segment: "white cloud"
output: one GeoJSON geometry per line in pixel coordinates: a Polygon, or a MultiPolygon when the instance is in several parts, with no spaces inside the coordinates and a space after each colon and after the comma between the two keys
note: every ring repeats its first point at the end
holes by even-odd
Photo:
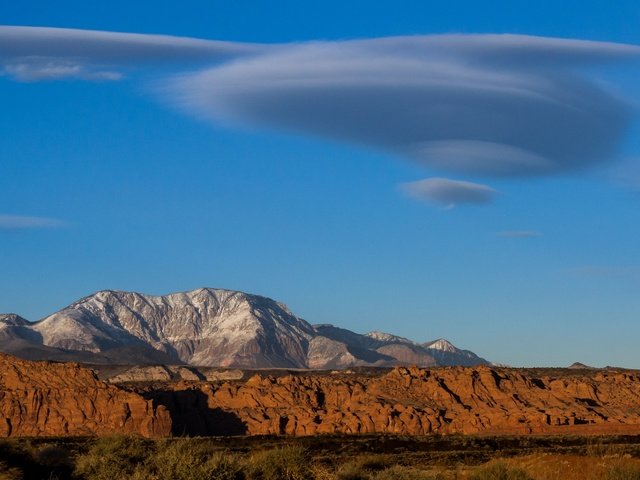
{"type": "Polygon", "coordinates": [[[459,181],[442,178],[429,178],[420,181],[405,183],[400,186],[403,191],[409,196],[415,199],[422,200],[441,205],[447,208],[452,208],[458,205],[465,204],[484,204],[491,203],[499,192],[488,186],[464,181],[459,181]]]}
{"type": "Polygon", "coordinates": [[[27,216],[5,215],[0,215],[0,229],[11,230],[18,229],[51,228],[62,227],[66,225],[66,223],[60,220],[50,218],[27,216]]]}
{"type": "Polygon", "coordinates": [[[27,82],[48,81],[68,79],[76,79],[94,81],[116,81],[122,79],[123,75],[121,72],[104,70],[93,70],[82,65],[65,62],[42,61],[44,62],[33,61],[26,63],[7,64],[4,68],[4,74],[9,76],[18,81],[27,82]]]}

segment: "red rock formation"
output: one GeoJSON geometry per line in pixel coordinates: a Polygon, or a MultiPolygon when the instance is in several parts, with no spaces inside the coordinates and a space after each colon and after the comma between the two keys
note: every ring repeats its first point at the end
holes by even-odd
{"type": "Polygon", "coordinates": [[[276,377],[255,375],[248,380],[219,382],[186,381],[138,386],[138,393],[100,382],[93,372],[78,365],[23,361],[0,354],[0,436],[57,435],[101,435],[119,432],[155,436],[171,435],[286,434],[291,435],[381,433],[420,435],[434,433],[539,434],[589,434],[640,433],[640,371],[537,371],[487,367],[467,368],[398,368],[376,376],[340,373],[335,375],[306,373],[276,377]]]}
{"type": "Polygon", "coordinates": [[[375,377],[339,375],[291,375],[278,378],[255,376],[244,382],[174,384],[164,391],[147,392],[158,402],[167,404],[181,433],[206,434],[226,433],[217,419],[236,419],[234,433],[307,435],[327,433],[387,433],[419,435],[437,432],[448,433],[526,434],[530,433],[573,434],[640,433],[640,374],[636,372],[601,372],[594,375],[531,375],[519,370],[487,367],[469,368],[458,367],[433,369],[397,368],[386,374],[375,377]],[[191,431],[192,425],[197,425],[199,430],[191,431]]]}
{"type": "Polygon", "coordinates": [[[99,381],[92,371],[73,363],[29,362],[0,353],[0,436],[103,435],[117,433],[133,433],[149,437],[170,435],[171,421],[169,414],[163,406],[155,408],[152,403],[139,395],[99,381]]]}

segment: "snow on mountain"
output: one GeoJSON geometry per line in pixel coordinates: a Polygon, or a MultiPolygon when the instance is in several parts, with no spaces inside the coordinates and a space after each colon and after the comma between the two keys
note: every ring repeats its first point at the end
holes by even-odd
{"type": "Polygon", "coordinates": [[[296,317],[279,303],[267,298],[233,291],[214,289],[199,289],[189,292],[158,296],[143,295],[135,292],[102,291],[81,300],[37,323],[33,328],[42,335],[44,345],[79,350],[100,351],[116,345],[129,345],[144,344],[172,356],[181,362],[202,366],[226,366],[259,367],[265,365],[277,367],[306,367],[306,352],[313,330],[307,322],[296,317]]]}
{"type": "Polygon", "coordinates": [[[446,352],[455,353],[459,351],[452,343],[445,339],[441,338],[440,339],[430,342],[423,344],[424,347],[427,348],[438,350],[446,352]]]}
{"type": "Polygon", "coordinates": [[[387,366],[412,363],[420,366],[488,363],[471,352],[460,350],[444,339],[424,344],[383,332],[374,331],[363,335],[331,325],[312,325],[295,315],[283,304],[268,298],[230,290],[202,288],[194,291],[159,296],[145,295],[140,293],[105,290],[86,297],[36,323],[31,323],[15,315],[0,315],[0,351],[36,358],[69,359],[102,363],[183,363],[192,365],[249,368],[345,368],[357,366],[387,366]]]}
{"type": "Polygon", "coordinates": [[[10,341],[21,340],[34,341],[38,341],[38,336],[32,329],[32,324],[25,319],[15,314],[0,314],[0,342],[6,343],[10,341]]]}
{"type": "Polygon", "coordinates": [[[446,339],[440,338],[440,339],[422,344],[424,348],[431,352],[438,364],[443,365],[459,365],[463,366],[486,365],[490,365],[491,363],[468,350],[463,350],[456,347],[446,339]]]}
{"type": "Polygon", "coordinates": [[[0,314],[0,329],[10,326],[24,326],[31,324],[27,320],[15,314],[0,314]]]}
{"type": "Polygon", "coordinates": [[[382,342],[389,343],[406,343],[416,345],[418,345],[418,343],[409,339],[391,334],[383,332],[377,331],[372,331],[365,334],[365,336],[382,342]]]}

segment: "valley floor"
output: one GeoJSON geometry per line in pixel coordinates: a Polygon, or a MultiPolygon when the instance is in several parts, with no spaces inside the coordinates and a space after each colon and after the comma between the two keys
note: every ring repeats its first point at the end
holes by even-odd
{"type": "Polygon", "coordinates": [[[379,435],[323,435],[310,437],[261,436],[249,437],[179,438],[148,440],[133,436],[117,436],[98,439],[76,437],[15,439],[0,441],[0,479],[55,479],[118,480],[122,479],[177,480],[408,480],[492,480],[594,480],[598,479],[621,480],[640,479],[640,436],[604,436],[600,437],[556,436],[471,436],[457,435],[414,437],[379,435]]]}

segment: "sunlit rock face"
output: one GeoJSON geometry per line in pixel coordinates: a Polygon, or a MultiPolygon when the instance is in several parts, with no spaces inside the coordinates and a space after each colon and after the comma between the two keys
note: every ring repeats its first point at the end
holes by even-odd
{"type": "Polygon", "coordinates": [[[358,366],[435,365],[478,365],[490,363],[471,352],[458,349],[444,339],[424,344],[383,332],[373,332],[363,335],[331,325],[312,325],[295,315],[283,304],[268,298],[236,291],[203,288],[192,291],[159,296],[146,295],[134,292],[101,291],[80,300],[34,324],[14,314],[0,316],[0,351],[34,360],[45,359],[91,363],[132,364],[187,364],[204,367],[341,369],[358,366]]]}

